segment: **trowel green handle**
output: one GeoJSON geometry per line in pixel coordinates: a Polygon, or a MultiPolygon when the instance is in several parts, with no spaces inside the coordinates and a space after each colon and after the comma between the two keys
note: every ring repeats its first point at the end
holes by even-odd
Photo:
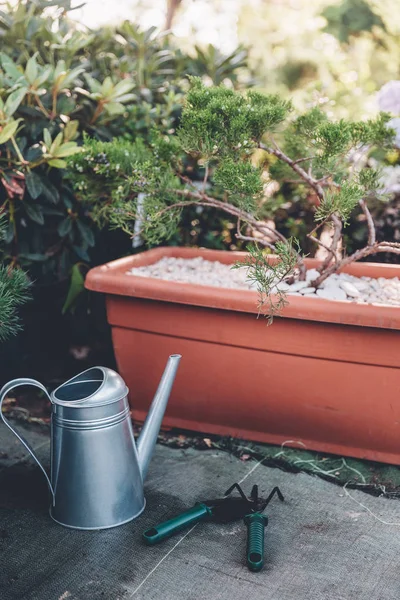
{"type": "Polygon", "coordinates": [[[166,539],[178,532],[200,521],[212,517],[212,510],[206,505],[202,503],[198,503],[191,509],[168,521],[166,521],[149,529],[144,532],[142,537],[147,544],[153,545],[166,539]]]}
{"type": "Polygon", "coordinates": [[[247,543],[247,565],[249,569],[254,572],[258,572],[262,569],[264,562],[264,543],[265,527],[268,523],[268,519],[266,516],[259,513],[254,513],[246,516],[244,520],[248,528],[247,543]]]}

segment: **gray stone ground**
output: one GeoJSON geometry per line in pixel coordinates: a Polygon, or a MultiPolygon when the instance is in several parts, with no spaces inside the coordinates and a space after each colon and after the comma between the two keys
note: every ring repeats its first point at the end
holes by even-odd
{"type": "MultiPolygon", "coordinates": [[[[146,485],[147,509],[139,519],[122,527],[98,532],[83,532],[66,529],[52,522],[47,512],[47,492],[43,475],[26,456],[23,448],[4,426],[0,424],[0,600],[243,600],[400,600],[400,504],[398,500],[386,500],[351,491],[352,496],[388,524],[384,524],[345,494],[341,488],[309,476],[289,474],[251,462],[242,462],[224,452],[175,450],[158,445],[146,485]],[[144,529],[185,509],[199,499],[219,496],[235,481],[242,481],[247,490],[256,482],[265,493],[278,484],[287,498],[284,504],[274,499],[268,510],[270,521],[266,537],[266,568],[256,575],[248,571],[244,563],[246,530],[243,524],[216,525],[209,523],[199,524],[186,536],[181,535],[152,548],[142,545],[140,536],[144,529]]],[[[37,429],[23,431],[42,459],[48,463],[49,444],[47,434],[37,429]]]]}

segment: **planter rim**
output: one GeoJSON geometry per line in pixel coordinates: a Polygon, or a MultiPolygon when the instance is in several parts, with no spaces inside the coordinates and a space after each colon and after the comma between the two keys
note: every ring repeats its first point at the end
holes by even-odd
{"type": "MultiPolygon", "coordinates": [[[[232,264],[242,259],[247,253],[182,247],[161,247],[119,259],[91,269],[86,277],[85,286],[88,290],[115,295],[124,296],[218,309],[258,314],[258,293],[253,291],[207,286],[189,283],[179,283],[154,278],[137,276],[126,274],[130,269],[155,263],[164,257],[189,258],[203,257],[205,260],[216,261],[226,264],[232,264]]],[[[354,302],[329,300],[320,298],[288,295],[288,303],[276,318],[286,318],[389,329],[400,329],[400,307],[374,304],[359,304],[354,302]]],[[[376,278],[380,277],[389,278],[400,277],[400,265],[376,263],[354,263],[341,270],[356,277],[366,276],[376,278]]],[[[321,262],[313,258],[304,260],[308,268],[317,267],[321,262]]]]}

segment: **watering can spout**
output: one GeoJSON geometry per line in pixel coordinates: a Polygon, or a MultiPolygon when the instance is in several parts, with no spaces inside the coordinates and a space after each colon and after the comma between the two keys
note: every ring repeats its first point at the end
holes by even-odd
{"type": "Polygon", "coordinates": [[[169,357],[168,361],[152,403],[137,443],[138,458],[142,479],[145,479],[150,461],[152,456],[165,411],[181,357],[178,353],[169,357]]]}

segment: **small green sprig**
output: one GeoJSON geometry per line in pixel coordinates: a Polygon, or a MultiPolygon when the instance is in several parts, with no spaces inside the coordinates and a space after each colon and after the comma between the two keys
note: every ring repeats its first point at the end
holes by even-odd
{"type": "Polygon", "coordinates": [[[237,269],[242,268],[246,269],[246,276],[248,281],[253,283],[259,294],[259,313],[267,316],[268,323],[271,324],[274,318],[287,304],[287,297],[285,291],[285,287],[279,287],[292,275],[297,263],[297,254],[299,250],[297,241],[291,238],[286,243],[280,242],[276,242],[275,255],[273,260],[268,252],[257,244],[251,245],[245,259],[233,265],[232,268],[237,269]]]}

